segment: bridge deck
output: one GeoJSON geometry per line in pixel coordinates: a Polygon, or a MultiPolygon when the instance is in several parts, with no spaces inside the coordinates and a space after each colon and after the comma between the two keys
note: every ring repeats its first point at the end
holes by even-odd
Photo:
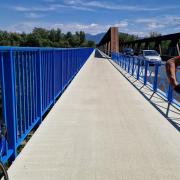
{"type": "Polygon", "coordinates": [[[91,58],[85,65],[53,108],[44,121],[15,161],[9,170],[10,180],[92,180],[142,180],[148,180],[157,179],[168,180],[180,179],[180,139],[179,132],[151,105],[138,92],[107,60],[99,58],[91,58]]]}

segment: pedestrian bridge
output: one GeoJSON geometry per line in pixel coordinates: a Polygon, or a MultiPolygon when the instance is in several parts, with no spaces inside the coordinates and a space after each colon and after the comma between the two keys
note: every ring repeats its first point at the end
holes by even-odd
{"type": "Polygon", "coordinates": [[[10,167],[8,171],[10,180],[37,180],[41,179],[46,180],[103,180],[150,180],[154,179],[163,180],[180,180],[180,139],[178,125],[180,119],[178,106],[172,102],[169,108],[167,100],[153,91],[128,73],[119,65],[118,61],[107,58],[100,50],[92,53],[88,60],[75,77],[67,89],[57,101],[53,107],[29,141],[10,167]]]}

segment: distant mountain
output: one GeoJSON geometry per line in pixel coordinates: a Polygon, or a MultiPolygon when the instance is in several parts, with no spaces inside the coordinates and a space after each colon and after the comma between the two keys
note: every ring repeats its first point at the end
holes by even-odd
{"type": "Polygon", "coordinates": [[[94,41],[97,45],[99,42],[105,34],[106,33],[101,33],[94,35],[90,34],[86,34],[86,39],[89,40],[94,41]]]}
{"type": "MultiPolygon", "coordinates": [[[[138,39],[144,39],[140,37],[138,37],[138,36],[126,33],[119,32],[119,35],[120,39],[124,41],[124,42],[137,40],[138,39]]],[[[86,40],[90,40],[95,42],[97,45],[101,39],[102,39],[105,34],[106,33],[100,33],[95,35],[89,34],[85,34],[86,38],[86,40]]]]}

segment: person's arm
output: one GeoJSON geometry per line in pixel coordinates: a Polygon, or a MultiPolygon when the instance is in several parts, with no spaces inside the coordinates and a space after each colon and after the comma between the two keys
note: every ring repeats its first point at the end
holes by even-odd
{"type": "Polygon", "coordinates": [[[166,70],[167,76],[169,80],[170,84],[171,85],[173,89],[179,93],[180,93],[180,86],[177,81],[176,76],[176,70],[177,66],[180,66],[180,57],[174,57],[176,58],[169,59],[166,63],[166,70]]]}

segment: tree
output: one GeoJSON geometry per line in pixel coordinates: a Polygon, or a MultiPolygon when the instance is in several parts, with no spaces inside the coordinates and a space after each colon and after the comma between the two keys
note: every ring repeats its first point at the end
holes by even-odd
{"type": "Polygon", "coordinates": [[[38,38],[44,39],[48,39],[49,31],[43,28],[37,28],[35,27],[32,32],[32,34],[34,34],[35,35],[40,37],[38,38]]]}
{"type": "Polygon", "coordinates": [[[85,43],[86,38],[85,40],[85,33],[82,31],[79,32],[80,46],[84,41],[85,43]]]}
{"type": "Polygon", "coordinates": [[[21,46],[40,47],[84,47],[86,46],[95,47],[95,43],[91,41],[86,41],[85,34],[83,31],[77,32],[74,34],[70,33],[72,32],[67,32],[66,34],[62,33],[60,29],[52,29],[48,30],[43,28],[39,28],[35,27],[32,32],[27,34],[23,32],[24,33],[15,33],[4,31],[0,31],[0,45],[3,46],[21,46]]]}
{"type": "Polygon", "coordinates": [[[24,44],[25,46],[34,47],[40,47],[40,38],[32,33],[27,35],[26,43],[24,44]]]}
{"type": "Polygon", "coordinates": [[[149,37],[156,37],[161,36],[161,34],[157,32],[150,32],[149,35],[149,37]]]}
{"type": "Polygon", "coordinates": [[[132,35],[125,33],[119,33],[119,38],[121,42],[123,42],[134,41],[138,39],[138,36],[134,35],[132,35]]]}
{"type": "Polygon", "coordinates": [[[94,47],[95,49],[96,45],[94,41],[88,41],[87,43],[87,47],[94,47]]]}
{"type": "Polygon", "coordinates": [[[10,38],[10,42],[11,44],[9,45],[14,46],[20,46],[21,39],[21,35],[17,33],[10,33],[9,38],[10,38]]]}

